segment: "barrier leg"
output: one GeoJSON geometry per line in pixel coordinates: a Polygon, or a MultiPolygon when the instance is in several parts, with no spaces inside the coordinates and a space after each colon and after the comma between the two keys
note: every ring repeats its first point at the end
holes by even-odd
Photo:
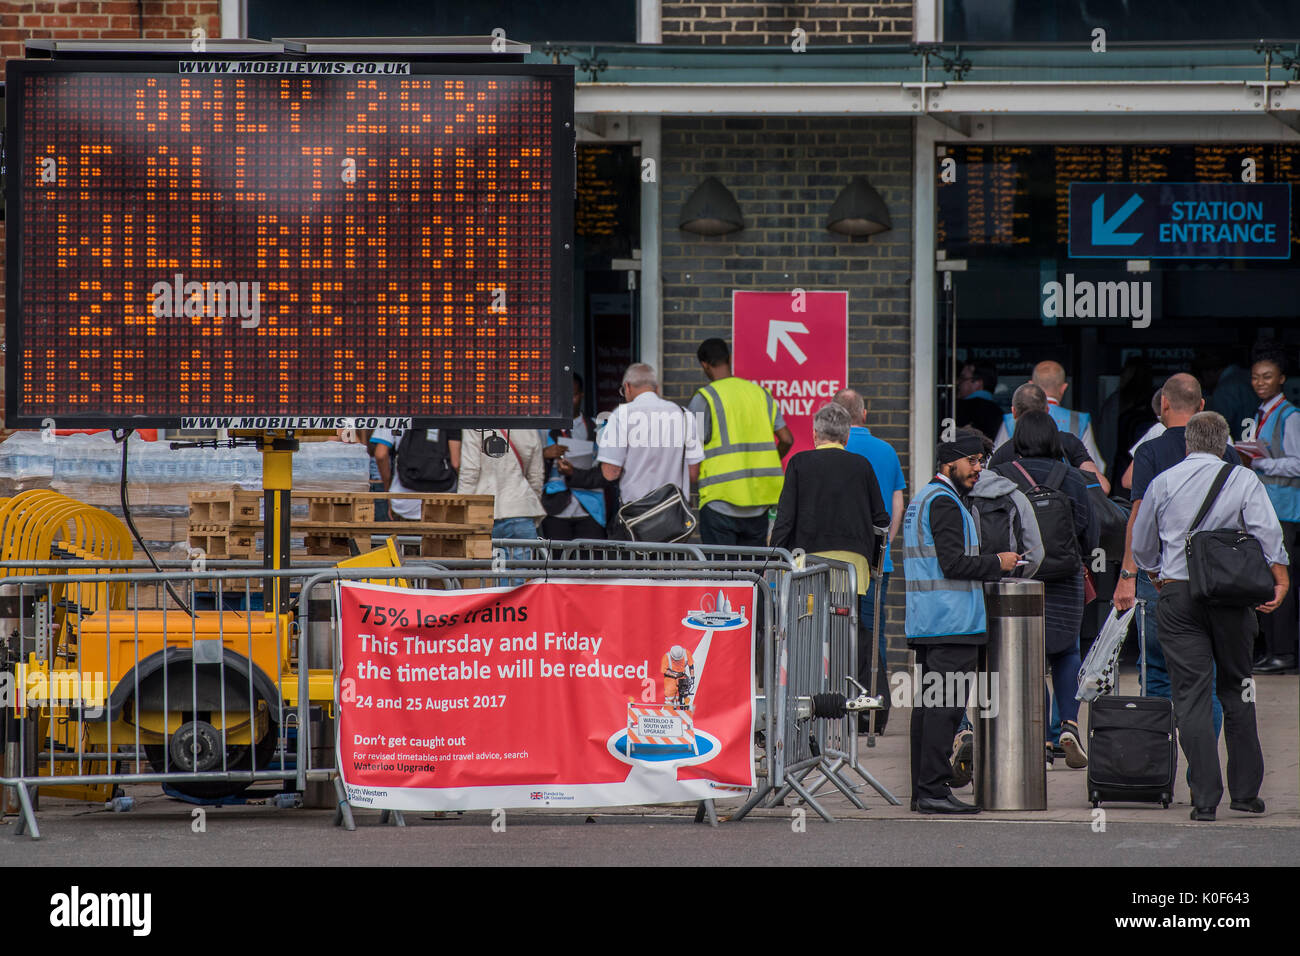
{"type": "MultiPolygon", "coordinates": [[[[825,781],[838,789],[859,809],[865,811],[867,808],[857,795],[855,790],[836,772],[844,763],[843,758],[838,758],[831,764],[820,764],[809,768],[809,772],[816,770],[821,774],[825,781]]],[[[815,793],[818,788],[811,788],[815,793]]]]}
{"type": "MultiPolygon", "coordinates": [[[[882,784],[867,771],[855,760],[849,760],[840,755],[831,766],[832,771],[839,772],[842,767],[852,771],[862,778],[865,784],[870,786],[891,805],[898,806],[902,803],[882,784]]],[[[860,790],[861,786],[849,788],[855,793],[860,790]]]]}
{"type": "Polygon", "coordinates": [[[706,817],[711,827],[717,828],[718,824],[718,819],[714,802],[711,798],[699,801],[694,821],[696,823],[701,823],[705,821],[706,817]]]}
{"type": "Polygon", "coordinates": [[[21,808],[21,815],[15,830],[15,836],[21,836],[24,832],[28,833],[33,840],[40,840],[40,834],[34,813],[31,798],[27,783],[19,783],[16,787],[21,808]]]}
{"type": "Polygon", "coordinates": [[[852,770],[857,774],[883,798],[894,807],[902,804],[894,794],[855,761],[850,764],[852,770]]]}
{"type": "Polygon", "coordinates": [[[730,820],[735,821],[743,820],[748,813],[762,802],[771,790],[770,786],[765,785],[756,789],[749,799],[741,806],[737,812],[730,817],[730,820]]]}
{"type": "Polygon", "coordinates": [[[836,821],[793,776],[788,776],[785,787],[792,790],[826,822],[831,823],[836,821]]]}
{"type": "Polygon", "coordinates": [[[336,775],[333,777],[337,801],[334,823],[337,826],[341,824],[345,830],[351,832],[356,830],[356,824],[349,804],[347,800],[346,793],[340,777],[336,775]]]}
{"type": "Polygon", "coordinates": [[[381,812],[380,825],[387,825],[391,823],[399,827],[405,827],[406,825],[402,811],[394,810],[385,810],[381,812]]]}

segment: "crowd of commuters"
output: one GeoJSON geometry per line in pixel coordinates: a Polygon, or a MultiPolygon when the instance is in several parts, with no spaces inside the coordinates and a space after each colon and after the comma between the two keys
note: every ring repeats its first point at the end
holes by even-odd
{"type": "MultiPolygon", "coordinates": [[[[1263,767],[1252,696],[1240,692],[1252,673],[1295,672],[1300,619],[1287,568],[1300,548],[1300,420],[1284,394],[1286,356],[1270,345],[1257,349],[1249,371],[1213,356],[1196,368],[1215,391],[1211,413],[1196,375],[1173,373],[1154,390],[1138,366],[1125,365],[1118,418],[1114,403],[1100,416],[1103,442],[1116,445],[1110,474],[1129,514],[1121,553],[1104,553],[1103,519],[1114,521],[1114,551],[1120,551],[1118,518],[1092,415],[1064,404],[1069,382],[1059,362],[1044,361],[999,405],[997,370],[988,364],[966,364],[956,386],[957,429],[936,447],[936,474],[905,506],[906,486],[898,452],[870,431],[863,396],[845,388],[813,416],[813,449],[785,458],[795,440],[770,392],[732,372],[727,342],[708,338],[696,352],[705,382],[684,407],[664,398],[655,369],[641,362],[627,367],[620,390],[622,402],[594,420],[585,413],[583,379],[574,377],[571,425],[553,430],[376,431],[368,436],[374,486],[391,492],[445,490],[495,495],[494,538],[645,539],[620,515],[639,502],[673,489],[698,509],[698,535],[704,544],[795,549],[855,565],[859,590],[858,680],[882,697],[882,709],[861,718],[863,728],[883,734],[890,716],[885,601],[893,571],[890,546],[901,528],[906,586],[904,634],[922,676],[971,674],[988,631],[983,586],[1009,575],[1036,577],[1045,584],[1045,668],[1050,677],[1051,729],[1044,744],[1048,767],[1059,756],[1074,770],[1089,763],[1076,697],[1086,605],[1098,596],[1090,566],[1099,551],[1119,572],[1111,600],[1119,612],[1145,600],[1145,694],[1172,699],[1197,820],[1212,819],[1223,790],[1216,739],[1225,726],[1231,807],[1259,813],[1263,767]],[[1274,598],[1254,608],[1201,606],[1190,595],[1182,541],[1215,473],[1226,465],[1233,470],[1200,529],[1234,527],[1259,539],[1276,581],[1274,598]],[[1015,495],[1034,499],[1035,543],[1008,542],[995,517],[1015,495]],[[1243,412],[1247,382],[1258,405],[1243,412]]],[[[971,733],[964,700],[944,700],[942,706],[913,707],[911,721],[912,809],[922,813],[978,813],[952,792],[969,782],[971,733]]],[[[393,520],[419,519],[419,501],[392,497],[393,520]]]]}

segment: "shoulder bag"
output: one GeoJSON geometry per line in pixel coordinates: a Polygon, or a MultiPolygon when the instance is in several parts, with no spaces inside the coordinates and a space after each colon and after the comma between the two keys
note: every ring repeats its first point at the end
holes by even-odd
{"type": "Polygon", "coordinates": [[[1270,601],[1274,593],[1274,580],[1260,542],[1252,535],[1241,529],[1197,530],[1222,490],[1234,466],[1226,463],[1216,477],[1189,530],[1185,544],[1189,581],[1192,598],[1199,603],[1217,606],[1251,607],[1270,601]]]}
{"type": "MultiPolygon", "coordinates": [[[[676,483],[668,483],[631,502],[622,505],[618,512],[618,520],[632,541],[672,543],[688,538],[696,528],[697,518],[690,508],[688,499],[676,483]]],[[[688,436],[686,413],[683,409],[683,432],[682,465],[684,471],[688,436]]]]}

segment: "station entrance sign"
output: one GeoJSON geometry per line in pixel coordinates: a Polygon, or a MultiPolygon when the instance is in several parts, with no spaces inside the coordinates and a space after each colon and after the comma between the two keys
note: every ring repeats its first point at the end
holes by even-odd
{"type": "Polygon", "coordinates": [[[736,375],[761,384],[772,394],[795,440],[791,454],[812,448],[812,418],[818,408],[831,400],[847,383],[847,331],[848,293],[844,291],[808,291],[797,289],[786,292],[733,291],[733,370],[736,375]]]}
{"type": "Polygon", "coordinates": [[[1071,258],[1165,259],[1194,258],[1241,259],[1285,259],[1290,257],[1291,196],[1289,184],[1181,183],[1075,183],[1070,183],[1069,222],[1069,254],[1071,258]]]}

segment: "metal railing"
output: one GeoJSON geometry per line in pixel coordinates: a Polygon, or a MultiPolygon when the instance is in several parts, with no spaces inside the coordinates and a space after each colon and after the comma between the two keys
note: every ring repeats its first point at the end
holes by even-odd
{"type": "Polygon", "coordinates": [[[45,789],[88,800],[110,795],[117,785],[154,782],[166,784],[198,800],[236,793],[257,781],[293,779],[294,772],[284,737],[297,720],[286,704],[286,682],[297,680],[299,650],[296,631],[286,619],[254,612],[254,580],[302,578],[310,570],[268,571],[251,567],[216,571],[124,573],[109,566],[95,572],[95,562],[78,562],[79,574],[25,574],[0,578],[4,662],[18,699],[6,709],[6,753],[0,781],[22,814],[16,832],[40,836],[34,813],[37,791],[45,789]],[[169,583],[190,609],[198,603],[200,582],[215,585],[213,610],[187,611],[171,602],[161,586],[169,583]]]}
{"type": "MultiPolygon", "coordinates": [[[[52,561],[0,563],[0,639],[6,669],[16,675],[46,674],[46,690],[4,711],[11,720],[0,783],[22,817],[14,832],[39,837],[35,812],[42,789],[62,796],[112,793],[115,786],[153,782],[196,798],[270,781],[309,791],[337,807],[335,819],[349,829],[356,827],[334,761],[333,710],[338,679],[338,616],[333,581],[382,579],[441,589],[502,584],[511,579],[723,579],[755,585],[756,678],[760,691],[755,727],[761,735],[754,794],[735,818],[762,803],[776,803],[792,790],[829,821],[808,780],[816,772],[857,806],[863,805],[844,774],[851,769],[892,803],[898,802],[860,766],[855,713],[814,717],[813,697],[825,694],[853,695],[848,679],[856,673],[857,594],[853,566],[824,560],[799,571],[793,556],[785,550],[601,541],[561,542],[497,540],[494,561],[439,558],[436,563],[378,568],[305,567],[271,572],[247,561],[211,562],[202,570],[139,571],[143,562],[70,562],[69,573],[50,573],[52,561]],[[256,613],[256,595],[275,577],[295,595],[296,618],[256,613]],[[526,547],[534,560],[504,559],[505,548],[526,547]],[[77,690],[73,695],[53,693],[55,677],[77,690]],[[208,609],[187,613],[175,598],[192,608],[206,596],[208,609]]],[[[712,801],[703,801],[698,816],[717,823],[712,801]]]]}
{"type": "Polygon", "coordinates": [[[853,697],[864,690],[856,683],[857,649],[857,573],[853,565],[813,556],[806,568],[789,571],[781,580],[780,618],[775,639],[775,670],[766,701],[780,732],[770,774],[734,817],[742,820],[754,807],[779,805],[791,791],[829,823],[834,820],[806,781],[815,771],[860,810],[866,807],[841,771],[850,768],[894,806],[900,801],[862,767],[857,754],[857,712],[844,708],[844,698],[853,697]]]}

